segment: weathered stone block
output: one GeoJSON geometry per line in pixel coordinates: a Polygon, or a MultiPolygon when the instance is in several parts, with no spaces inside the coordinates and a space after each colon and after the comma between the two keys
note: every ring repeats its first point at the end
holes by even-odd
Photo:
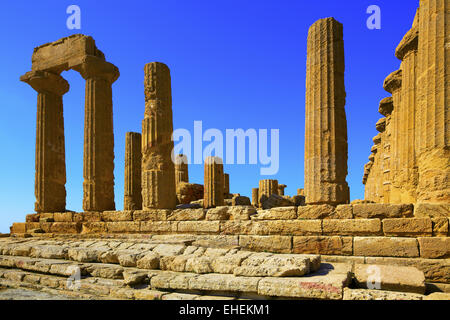
{"type": "Polygon", "coordinates": [[[26,231],[26,223],[13,223],[12,227],[11,228],[11,232],[12,234],[19,233],[25,233],[26,231]]]}
{"type": "Polygon", "coordinates": [[[381,221],[378,219],[327,219],[323,221],[323,235],[377,235],[381,233],[381,221]]]}
{"type": "Polygon", "coordinates": [[[102,221],[100,212],[82,212],[78,213],[73,213],[73,222],[98,222],[102,221]]]}
{"type": "Polygon", "coordinates": [[[354,218],[378,218],[382,219],[389,218],[398,218],[413,217],[413,205],[409,204],[374,204],[368,203],[370,204],[353,204],[353,212],[354,218]]]}
{"type": "Polygon", "coordinates": [[[450,219],[445,217],[439,217],[435,218],[432,218],[433,230],[433,236],[444,237],[445,237],[450,234],[449,233],[449,221],[450,219]]]}
{"type": "Polygon", "coordinates": [[[438,204],[424,203],[419,203],[415,205],[414,214],[415,217],[434,217],[432,218],[439,217],[450,217],[450,204],[442,203],[438,204]]]}
{"type": "Polygon", "coordinates": [[[26,216],[26,220],[24,221],[29,222],[39,222],[39,220],[40,218],[38,213],[34,213],[36,214],[27,214],[26,216]]]}
{"type": "Polygon", "coordinates": [[[205,217],[205,210],[201,208],[197,209],[178,209],[173,211],[168,215],[167,216],[167,220],[177,220],[181,221],[186,220],[203,220],[205,217]]]}
{"type": "Polygon", "coordinates": [[[288,207],[279,207],[266,210],[258,210],[256,215],[252,217],[252,219],[257,220],[289,220],[296,219],[297,217],[297,210],[295,206],[290,206],[288,207]]]}
{"type": "Polygon", "coordinates": [[[107,231],[113,233],[138,233],[140,230],[140,222],[138,221],[132,221],[134,222],[128,221],[121,221],[119,222],[106,222],[107,231]]]}
{"type": "Polygon", "coordinates": [[[250,198],[249,198],[245,196],[237,196],[232,198],[232,206],[247,206],[251,205],[251,203],[250,198]]]}
{"type": "Polygon", "coordinates": [[[220,221],[220,233],[223,234],[235,235],[244,234],[268,234],[268,231],[265,225],[257,223],[251,220],[246,220],[242,221],[236,220],[232,220],[228,221],[220,221]]]}
{"type": "Polygon", "coordinates": [[[133,221],[133,211],[105,211],[101,213],[102,220],[106,222],[128,221],[133,221]]]}
{"type": "Polygon", "coordinates": [[[292,252],[299,254],[343,255],[352,255],[353,249],[353,237],[329,236],[293,236],[293,247],[292,252]]]}
{"type": "Polygon", "coordinates": [[[140,224],[140,230],[141,232],[150,233],[169,233],[176,232],[177,228],[178,222],[172,221],[142,221],[140,224]]]}
{"type": "Polygon", "coordinates": [[[448,237],[443,238],[443,237],[424,238],[420,237],[418,239],[420,251],[420,256],[423,258],[440,258],[438,259],[450,258],[450,238],[448,237]]]}
{"type": "Polygon", "coordinates": [[[61,213],[55,213],[54,216],[54,221],[57,222],[72,222],[73,220],[73,213],[71,212],[63,212],[61,213]]]}
{"type": "Polygon", "coordinates": [[[302,206],[298,207],[297,212],[298,219],[323,219],[333,214],[335,210],[335,207],[327,204],[322,204],[324,205],[312,205],[302,206]]]}
{"type": "MultiPolygon", "coordinates": [[[[349,279],[349,273],[337,273],[323,267],[322,274],[325,272],[328,274],[325,278],[321,275],[304,277],[274,278],[269,277],[261,279],[258,285],[258,294],[265,296],[290,297],[301,298],[326,299],[333,299],[338,300],[342,299],[343,289],[349,279]]],[[[321,274],[320,269],[318,274],[321,274]]]]}
{"type": "Polygon", "coordinates": [[[220,227],[220,222],[218,221],[180,221],[178,224],[178,232],[205,233],[219,233],[220,227]]]}
{"type": "Polygon", "coordinates": [[[431,219],[427,218],[400,218],[396,219],[383,219],[383,231],[385,235],[390,236],[423,236],[432,235],[432,224],[431,219]]]}
{"type": "Polygon", "coordinates": [[[252,217],[257,214],[256,208],[252,206],[234,206],[236,207],[229,208],[230,218],[230,220],[248,220],[252,217]]]}
{"type": "Polygon", "coordinates": [[[263,225],[267,231],[269,235],[322,235],[322,220],[268,220],[266,221],[260,221],[259,224],[263,225]]]}
{"type": "Polygon", "coordinates": [[[348,205],[343,204],[345,205],[338,205],[333,213],[332,213],[327,217],[324,218],[326,219],[353,219],[353,207],[354,206],[346,204],[348,205]]]}
{"type": "Polygon", "coordinates": [[[206,213],[206,220],[229,220],[230,216],[229,207],[227,206],[219,206],[217,207],[208,209],[206,213]]]}
{"type": "Polygon", "coordinates": [[[412,293],[396,292],[372,289],[354,289],[344,288],[343,300],[362,300],[366,301],[371,300],[386,300],[390,301],[395,300],[423,300],[425,296],[421,294],[412,293]]]}
{"type": "Polygon", "coordinates": [[[418,257],[419,253],[417,240],[412,238],[403,238],[381,237],[354,237],[354,255],[359,256],[399,257],[418,257]]]}
{"type": "Polygon", "coordinates": [[[166,220],[167,216],[171,214],[172,210],[162,209],[149,209],[147,210],[137,210],[133,212],[133,220],[136,221],[159,221],[166,220]]]}
{"type": "Polygon", "coordinates": [[[415,267],[423,272],[427,281],[445,283],[450,283],[450,261],[447,259],[435,259],[413,258],[402,258],[380,257],[365,257],[365,263],[372,264],[394,265],[407,266],[411,266],[415,267]]]}
{"type": "Polygon", "coordinates": [[[288,236],[265,236],[241,235],[239,238],[239,246],[254,251],[261,251],[281,253],[291,253],[291,242],[292,238],[288,236]]]}
{"type": "Polygon", "coordinates": [[[75,222],[55,222],[51,224],[50,232],[52,233],[65,234],[76,234],[80,232],[81,230],[81,223],[75,222]]]}
{"type": "Polygon", "coordinates": [[[359,264],[354,266],[354,273],[358,287],[367,288],[367,284],[370,280],[370,284],[380,285],[378,289],[392,291],[408,292],[412,293],[425,294],[425,278],[423,272],[414,267],[380,265],[365,264],[361,265],[359,264]]]}
{"type": "Polygon", "coordinates": [[[106,233],[107,231],[106,223],[104,222],[83,222],[82,225],[81,233],[83,234],[102,233],[106,233]]]}

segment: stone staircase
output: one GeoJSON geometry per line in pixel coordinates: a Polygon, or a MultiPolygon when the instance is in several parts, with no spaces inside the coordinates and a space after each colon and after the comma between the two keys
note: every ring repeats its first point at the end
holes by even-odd
{"type": "Polygon", "coordinates": [[[193,240],[160,237],[154,239],[126,238],[68,239],[64,237],[46,238],[20,238],[16,237],[0,238],[0,287],[28,289],[55,294],[70,299],[134,299],[138,300],[201,299],[349,299],[425,299],[425,285],[423,273],[415,268],[395,267],[384,266],[381,286],[381,290],[364,290],[366,269],[347,263],[322,263],[320,255],[294,254],[283,254],[247,251],[237,246],[210,247],[193,244],[193,240]],[[396,269],[392,278],[392,272],[389,268],[396,269]],[[79,281],[76,277],[78,271],[79,281]]]}

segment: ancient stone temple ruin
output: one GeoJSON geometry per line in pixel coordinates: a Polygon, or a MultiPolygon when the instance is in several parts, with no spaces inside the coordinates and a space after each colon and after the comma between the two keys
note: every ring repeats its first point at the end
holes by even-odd
{"type": "Polygon", "coordinates": [[[62,97],[69,89],[69,84],[60,76],[61,72],[72,69],[79,72],[86,81],[85,104],[84,150],[83,174],[84,178],[83,187],[83,210],[88,211],[102,211],[115,209],[114,198],[114,141],[112,107],[112,85],[119,76],[118,68],[105,60],[105,56],[95,45],[94,40],[90,37],[82,35],[75,35],[56,42],[43,45],[34,49],[32,60],[32,70],[21,77],[21,81],[28,83],[38,94],[37,110],[35,191],[36,199],[35,208],[36,212],[50,212],[65,211],[65,185],[66,180],[65,163],[64,126],[62,97]]]}
{"type": "Polygon", "coordinates": [[[230,190],[230,176],[224,173],[222,159],[215,157],[204,159],[204,185],[189,183],[187,156],[173,154],[173,125],[170,70],[165,64],[153,62],[144,66],[145,107],[141,133],[126,133],[124,210],[115,212],[113,191],[114,179],[111,84],[118,78],[118,69],[107,62],[90,37],[77,35],[35,48],[32,70],[21,78],[38,92],[36,151],[36,212],[26,215],[26,222],[14,223],[9,236],[0,238],[0,285],[15,288],[45,289],[83,299],[272,299],[397,300],[450,299],[449,175],[448,130],[449,55],[448,2],[443,0],[422,0],[411,30],[403,38],[396,51],[401,67],[386,78],[383,88],[391,94],[380,102],[379,111],[384,117],[376,123],[377,133],[364,175],[367,199],[350,202],[347,181],[347,129],[345,108],[343,26],[333,18],[320,19],[309,29],[307,59],[305,133],[305,186],[292,196],[285,194],[285,185],[272,178],[255,181],[251,200],[230,190]],[[60,75],[62,70],[78,70],[86,80],[86,109],[83,213],[65,209],[65,166],[62,97],[70,87],[60,75]],[[80,287],[75,290],[67,287],[67,279],[75,270],[82,276],[80,287]],[[369,287],[374,269],[379,276],[376,289],[369,287]]]}
{"type": "Polygon", "coordinates": [[[392,95],[380,101],[379,111],[384,117],[375,125],[379,133],[374,139],[374,145],[364,172],[365,199],[382,203],[442,203],[447,205],[450,201],[450,185],[449,112],[450,98],[448,94],[449,86],[449,67],[448,69],[450,31],[447,26],[449,17],[447,0],[422,1],[411,28],[400,42],[395,51],[395,56],[401,61],[400,68],[389,75],[384,82],[384,89],[392,95]]]}

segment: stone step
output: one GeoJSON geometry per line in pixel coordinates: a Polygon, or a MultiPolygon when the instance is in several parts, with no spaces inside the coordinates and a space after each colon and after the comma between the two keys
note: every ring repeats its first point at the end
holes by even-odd
{"type": "MultiPolygon", "coordinates": [[[[337,264],[333,266],[325,264],[316,272],[304,277],[251,277],[237,276],[230,274],[202,274],[156,270],[149,270],[145,271],[134,268],[123,268],[122,277],[116,277],[117,273],[103,265],[92,264],[77,264],[80,268],[82,273],[80,292],[104,297],[109,296],[122,299],[200,299],[200,296],[208,296],[250,299],[286,298],[305,299],[342,299],[344,287],[350,282],[350,266],[337,264]],[[172,291],[174,295],[169,295],[172,291]]],[[[0,285],[11,285],[39,290],[44,287],[54,289],[68,290],[67,284],[71,262],[57,268],[41,268],[41,266],[51,265],[55,260],[40,261],[40,268],[35,267],[32,262],[37,258],[15,257],[7,257],[10,259],[1,259],[0,278],[0,285]],[[9,261],[8,269],[5,269],[5,261],[9,261]],[[12,260],[16,265],[12,265],[12,260]]]]}
{"type": "Polygon", "coordinates": [[[344,291],[343,300],[423,300],[427,297],[425,295],[414,293],[409,293],[389,291],[369,289],[353,289],[345,288],[344,291]]]}
{"type": "MultiPolygon", "coordinates": [[[[28,257],[38,259],[52,259],[69,260],[82,263],[91,263],[119,265],[123,267],[136,267],[142,269],[157,269],[184,272],[191,272],[200,274],[209,273],[235,274],[241,276],[271,276],[275,277],[302,276],[318,270],[320,263],[320,255],[256,253],[235,248],[231,249],[209,248],[179,244],[124,242],[99,240],[81,241],[58,241],[34,239],[30,240],[0,241],[0,251],[2,262],[8,266],[7,256],[13,256],[28,257]]],[[[38,260],[27,260],[28,264],[38,260]]],[[[108,270],[113,270],[113,267],[108,267],[108,270]]]]}
{"type": "Polygon", "coordinates": [[[370,287],[388,291],[395,291],[412,293],[423,294],[425,293],[425,278],[423,273],[414,267],[395,266],[367,264],[358,264],[353,268],[354,275],[357,285],[361,288],[366,288],[370,287]]]}

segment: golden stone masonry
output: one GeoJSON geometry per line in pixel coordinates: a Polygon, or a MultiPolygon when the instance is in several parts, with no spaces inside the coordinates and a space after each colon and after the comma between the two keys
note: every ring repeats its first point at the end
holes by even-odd
{"type": "Polygon", "coordinates": [[[273,179],[256,180],[250,198],[230,191],[230,174],[224,172],[223,160],[217,156],[204,159],[204,185],[189,182],[187,155],[174,155],[171,77],[169,67],[159,62],[147,63],[144,68],[145,109],[141,132],[127,132],[125,138],[124,209],[116,212],[114,200],[114,145],[112,107],[112,85],[119,77],[119,70],[107,61],[90,36],[75,35],[35,48],[31,71],[19,78],[37,91],[37,130],[36,135],[35,212],[26,216],[25,222],[12,224],[10,235],[0,235],[0,287],[45,290],[64,296],[68,294],[67,281],[71,267],[77,266],[82,276],[82,286],[69,296],[81,299],[120,299],[143,300],[188,299],[292,299],[375,300],[450,300],[450,156],[449,138],[450,70],[450,0],[421,0],[411,28],[394,51],[400,66],[385,78],[383,87],[389,96],[373,103],[383,117],[374,125],[378,133],[374,138],[368,163],[364,167],[365,199],[350,202],[347,175],[348,148],[347,141],[344,41],[344,26],[333,18],[320,19],[310,27],[306,41],[305,154],[304,188],[299,184],[296,195],[285,195],[286,186],[273,179]],[[70,86],[59,74],[70,69],[78,71],[86,81],[84,154],[83,212],[66,211],[66,179],[63,106],[63,96],[70,86]],[[369,277],[375,269],[378,279],[369,277]],[[379,289],[369,287],[375,281],[379,289]]]}

